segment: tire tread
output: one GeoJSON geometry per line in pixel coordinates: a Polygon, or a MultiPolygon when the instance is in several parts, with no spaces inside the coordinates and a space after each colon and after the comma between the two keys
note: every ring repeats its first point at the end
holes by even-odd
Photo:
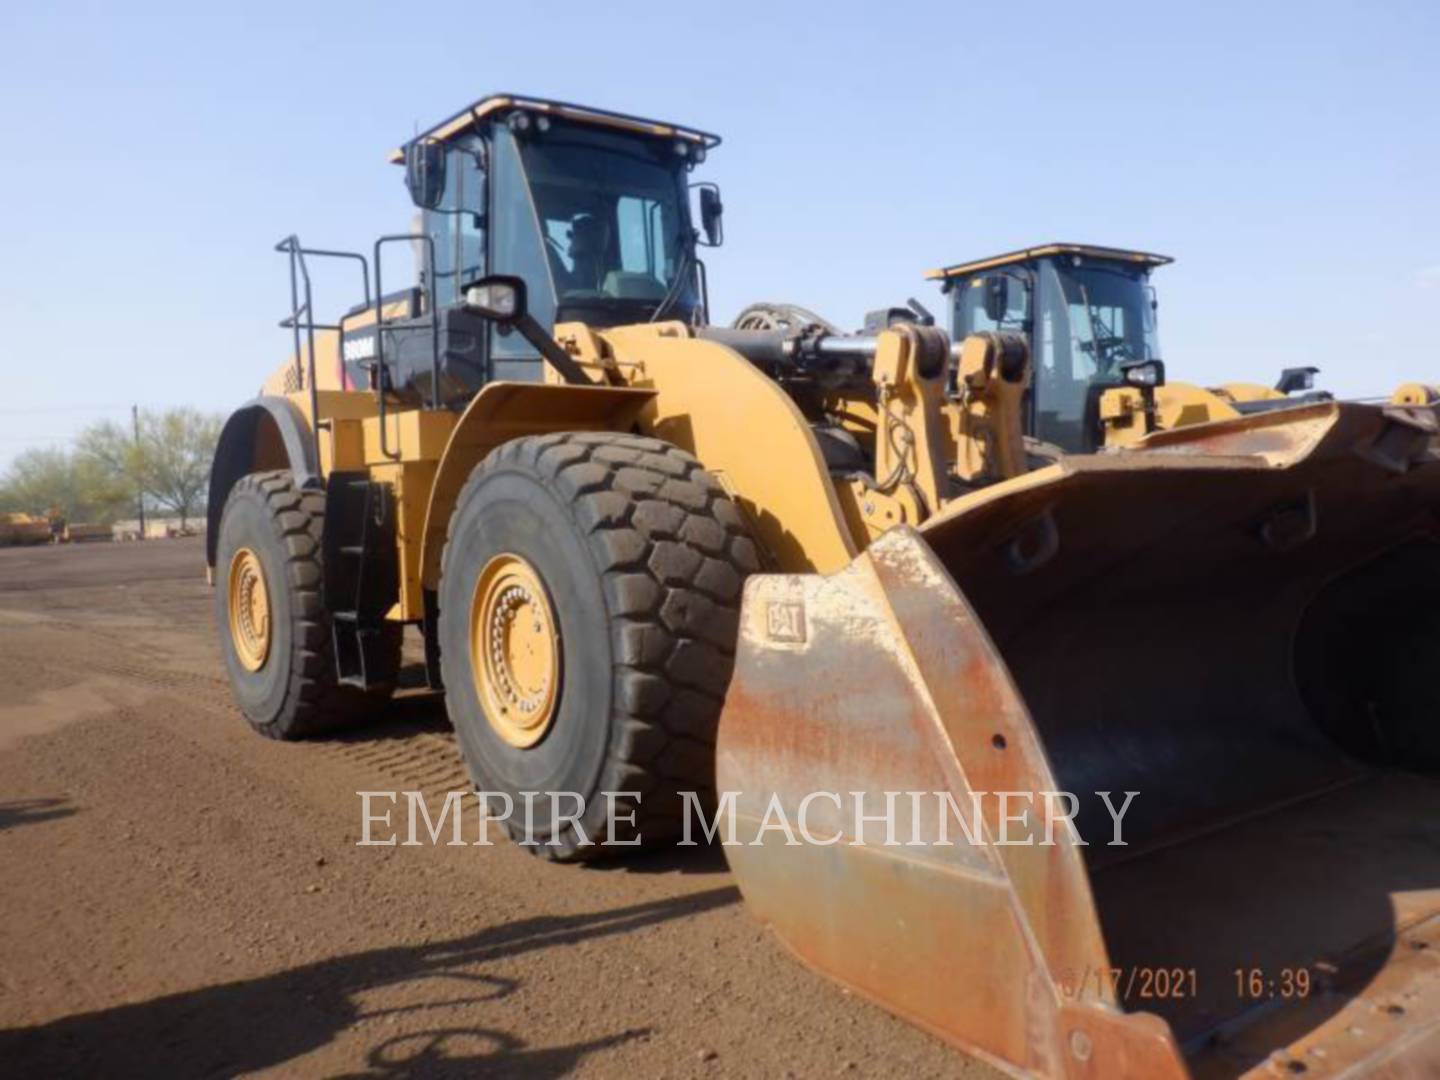
{"type": "MultiPolygon", "coordinates": [[[[291,667],[285,699],[275,716],[264,722],[250,721],[252,728],[268,738],[294,740],[327,733],[369,717],[387,701],[394,686],[392,680],[366,691],[338,684],[330,623],[322,595],[321,541],[326,498],[322,490],[297,487],[290,470],[276,470],[243,476],[232,489],[231,500],[254,491],[263,503],[287,557],[284,586],[290,591],[292,616],[291,667]]],[[[401,638],[398,625],[390,632],[394,671],[398,670],[401,638]]]]}
{"type": "MultiPolygon", "coordinates": [[[[742,579],[759,569],[755,548],[742,517],[720,484],[686,451],[655,438],[614,432],[577,432],[515,439],[500,446],[475,468],[455,504],[461,507],[492,472],[517,465],[538,476],[568,511],[594,559],[609,616],[613,663],[611,743],[599,790],[645,792],[636,809],[636,832],[647,842],[671,839],[679,832],[680,791],[694,791],[706,802],[714,798],[713,755],[716,725],[733,669],[742,579]]],[[[566,843],[528,847],[539,856],[560,859],[582,858],[603,850],[566,843]]],[[[441,564],[448,567],[452,530],[441,564]]]]}

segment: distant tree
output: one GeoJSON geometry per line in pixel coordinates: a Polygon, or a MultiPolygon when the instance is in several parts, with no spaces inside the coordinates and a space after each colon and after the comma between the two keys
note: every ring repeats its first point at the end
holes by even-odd
{"type": "Polygon", "coordinates": [[[157,412],[140,412],[138,440],[132,427],[109,421],[98,422],[80,432],[73,451],[39,447],[21,453],[0,478],[0,511],[21,511],[42,516],[57,508],[69,521],[108,521],[133,514],[142,492],[147,506],[164,509],[180,517],[182,526],[204,506],[211,463],[222,419],[187,407],[157,412]]]}
{"type": "Polygon", "coordinates": [[[38,448],[25,451],[16,457],[0,480],[0,510],[26,512],[40,517],[58,509],[69,521],[110,521],[134,505],[135,489],[105,466],[83,455],[56,448],[38,448]]]}
{"type": "Polygon", "coordinates": [[[138,464],[143,490],[156,502],[178,514],[183,528],[192,514],[205,505],[211,464],[222,425],[222,417],[183,406],[160,413],[141,412],[138,464]]]}
{"type": "Polygon", "coordinates": [[[132,495],[138,494],[142,486],[140,450],[129,425],[123,426],[113,421],[106,420],[89,425],[76,437],[76,454],[111,475],[129,484],[132,495]]]}
{"type": "Polygon", "coordinates": [[[181,519],[182,528],[205,502],[210,466],[222,422],[220,417],[184,407],[158,412],[140,411],[138,440],[133,430],[111,421],[100,422],[83,431],[77,443],[77,454],[96,463],[110,475],[123,479],[133,491],[143,490],[148,502],[173,512],[181,519]]]}

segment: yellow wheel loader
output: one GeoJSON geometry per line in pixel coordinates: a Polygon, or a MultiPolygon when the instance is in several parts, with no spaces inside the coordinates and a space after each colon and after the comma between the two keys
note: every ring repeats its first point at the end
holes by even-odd
{"type": "MultiPolygon", "coordinates": [[[[1096,245],[1052,243],[948,266],[926,273],[947,295],[951,334],[957,341],[975,332],[997,329],[1023,334],[1034,358],[1034,381],[1026,402],[1026,430],[1039,442],[1066,452],[1088,452],[1097,448],[1132,445],[1152,431],[1214,421],[1331,399],[1327,392],[1314,390],[1315,367],[1284,368],[1274,386],[1236,381],[1213,387],[1167,381],[1163,363],[1149,366],[1150,386],[1126,386],[1126,370],[1159,359],[1153,271],[1174,261],[1166,255],[1096,245]]],[[[1389,397],[1394,404],[1426,404],[1440,401],[1440,387],[1405,383],[1389,397]]],[[[916,317],[909,309],[887,309],[870,315],[868,325],[916,317]]]]}
{"type": "Polygon", "coordinates": [[[1131,445],[1153,430],[1228,419],[1272,409],[1327,400],[1330,396],[1313,389],[1314,368],[1285,369],[1275,387],[1249,383],[1233,383],[1211,388],[1167,381],[1159,356],[1153,271],[1174,261],[1166,255],[1094,245],[1052,243],[944,267],[927,273],[948,297],[951,333],[958,338],[987,329],[1004,329],[1024,335],[1035,359],[1034,383],[1026,403],[1027,430],[1039,441],[1068,452],[1088,452],[1104,446],[1131,445]],[[1125,371],[1153,361],[1149,387],[1126,387],[1125,371]]]}
{"type": "MultiPolygon", "coordinates": [[[[370,257],[308,248],[289,238],[294,355],[224,427],[210,485],[208,547],[222,649],[241,710],[262,734],[297,739],[377,709],[395,683],[401,626],[418,626],[476,788],[495,794],[575,792],[580,810],[535,802],[529,848],[562,861],[610,851],[602,842],[673,838],[697,804],[716,831],[751,907],[803,961],[928,1030],[1017,1074],[1070,1078],[1301,1072],[1434,1062],[1440,1021],[1440,733],[1435,672],[1440,653],[1440,425],[1434,405],[1318,403],[1148,434],[1129,448],[1037,458],[1027,451],[1024,411],[1033,367],[1024,337],[993,328],[953,344],[939,329],[907,322],[846,336],[809,321],[735,328],[709,326],[698,246],[721,238],[719,191],[688,179],[719,139],[689,127],[506,94],[481,100],[397,150],[422,229],[378,241],[370,257]],[[354,266],[363,302],[331,324],[314,317],[309,268],[324,257],[354,266]],[[379,256],[402,246],[417,253],[418,284],[387,294],[379,256]]],[[[1140,363],[1124,375],[1143,398],[1155,372],[1140,363]]]]}

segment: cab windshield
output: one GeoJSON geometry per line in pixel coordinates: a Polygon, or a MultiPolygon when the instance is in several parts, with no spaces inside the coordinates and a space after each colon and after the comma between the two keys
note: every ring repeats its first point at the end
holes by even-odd
{"type": "Polygon", "coordinates": [[[698,306],[685,163],[668,140],[631,137],[557,122],[548,132],[518,140],[518,154],[554,298],[556,322],[579,319],[599,325],[644,321],[653,317],[691,319],[698,306]]]}
{"type": "Polygon", "coordinates": [[[1120,364],[1130,361],[1152,359],[1156,351],[1154,319],[1149,291],[1142,274],[1108,266],[1093,265],[1078,267],[1061,267],[1058,272],[1060,288],[1067,311],[1072,363],[1077,372],[1084,372],[1088,379],[1118,380],[1120,364]]]}
{"type": "Polygon", "coordinates": [[[1035,424],[1037,437],[1070,450],[1088,450],[1087,435],[1095,419],[1087,415],[1099,387],[1122,382],[1121,366],[1130,362],[1158,358],[1154,307],[1146,269],[1068,257],[1042,260],[1038,270],[1038,301],[1034,329],[1035,393],[1035,424]]]}

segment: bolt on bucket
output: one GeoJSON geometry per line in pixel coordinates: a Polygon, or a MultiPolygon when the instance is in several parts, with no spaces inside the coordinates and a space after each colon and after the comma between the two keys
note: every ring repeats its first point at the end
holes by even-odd
{"type": "Polygon", "coordinates": [[[893,529],[838,574],[757,576],[747,583],[737,664],[719,734],[717,781],[737,824],[725,851],[751,907],[802,960],[923,1028],[1007,1069],[1044,1077],[1232,1075],[1278,1068],[1321,1076],[1422,1061],[1440,1069],[1440,468],[1435,409],[1327,404],[1155,436],[1138,452],[1075,458],[958,500],[920,529],[893,529]]]}

